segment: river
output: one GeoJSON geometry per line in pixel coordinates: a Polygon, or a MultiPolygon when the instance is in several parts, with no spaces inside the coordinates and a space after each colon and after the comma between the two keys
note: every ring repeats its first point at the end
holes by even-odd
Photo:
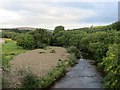
{"type": "Polygon", "coordinates": [[[79,59],[78,64],[77,64],[67,73],[66,74],[63,78],[54,84],[52,88],[103,88],[103,84],[102,81],[103,83],[103,78],[100,74],[96,69],[94,65],[91,65],[90,62],[92,60],[83,59],[79,59]]]}

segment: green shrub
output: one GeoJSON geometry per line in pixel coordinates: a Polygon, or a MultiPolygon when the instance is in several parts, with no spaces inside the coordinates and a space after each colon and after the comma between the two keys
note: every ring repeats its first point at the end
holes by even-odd
{"type": "MultiPolygon", "coordinates": [[[[3,75],[2,80],[2,88],[8,88],[9,87],[9,83],[10,83],[3,75]]],[[[0,82],[0,84],[1,84],[1,83],[0,82]]]]}
{"type": "Polygon", "coordinates": [[[71,46],[67,48],[67,52],[70,53],[76,54],[75,55],[76,58],[80,58],[81,54],[80,56],[80,52],[75,46],[71,46]]]}
{"type": "Polygon", "coordinates": [[[22,82],[22,86],[21,87],[26,90],[27,88],[29,90],[29,88],[39,88],[39,78],[35,75],[32,73],[28,73],[24,78],[22,82]]]}
{"type": "Polygon", "coordinates": [[[25,49],[32,49],[36,46],[34,44],[34,40],[33,36],[27,33],[25,34],[21,34],[16,37],[17,45],[18,45],[24,48],[25,49]]]}
{"type": "Polygon", "coordinates": [[[59,66],[61,67],[57,67],[54,69],[49,73],[47,74],[49,75],[47,75],[40,80],[40,87],[43,88],[47,88],[48,87],[57,80],[65,74],[66,70],[67,69],[63,67],[65,66],[59,66]]]}
{"type": "Polygon", "coordinates": [[[16,40],[16,35],[17,37],[18,33],[10,31],[3,31],[2,33],[2,37],[5,38],[10,38],[14,40],[16,40]]]}
{"type": "Polygon", "coordinates": [[[120,43],[119,45],[115,44],[111,46],[109,46],[109,51],[108,49],[107,55],[104,59],[103,57],[103,62],[101,64],[104,69],[104,71],[108,74],[105,76],[104,83],[106,88],[119,88],[120,90],[120,82],[119,84],[120,80],[120,62],[119,64],[120,60],[119,56],[120,54],[120,43]]]}
{"type": "Polygon", "coordinates": [[[76,64],[77,63],[77,59],[74,54],[72,54],[68,57],[69,59],[69,65],[72,66],[76,64]]]}
{"type": "Polygon", "coordinates": [[[89,49],[88,47],[89,51],[90,51],[94,54],[94,58],[95,57],[97,62],[99,63],[102,62],[102,58],[105,56],[107,49],[107,45],[103,43],[99,42],[95,42],[97,43],[90,43],[89,45],[89,49]]]}
{"type": "Polygon", "coordinates": [[[31,32],[30,34],[31,34],[34,40],[33,39],[34,43],[35,48],[43,48],[50,44],[51,40],[51,33],[49,32],[45,29],[36,29],[36,30],[31,32]]]}

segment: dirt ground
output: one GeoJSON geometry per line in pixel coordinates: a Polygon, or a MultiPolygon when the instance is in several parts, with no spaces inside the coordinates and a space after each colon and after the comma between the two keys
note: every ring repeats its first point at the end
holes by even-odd
{"type": "Polygon", "coordinates": [[[45,49],[37,49],[25,52],[26,53],[22,53],[18,55],[12,60],[10,61],[11,67],[10,73],[9,74],[7,73],[4,74],[4,78],[9,81],[9,85],[8,87],[10,88],[14,88],[20,85],[21,85],[21,81],[24,76],[27,70],[28,71],[32,71],[32,73],[33,73],[39,77],[43,77],[44,76],[52,69],[57,65],[60,60],[66,60],[68,58],[69,54],[70,53],[67,53],[66,49],[65,49],[61,47],[54,47],[50,46],[45,49]]]}
{"type": "Polygon", "coordinates": [[[55,66],[56,66],[59,61],[59,59],[63,60],[67,59],[68,54],[69,55],[66,50],[67,49],[65,49],[61,47],[47,47],[47,49],[46,50],[42,49],[37,49],[29,51],[28,52],[17,55],[14,59],[10,61],[11,66],[12,64],[11,70],[15,71],[21,69],[29,69],[37,75],[41,77],[42,76],[46,75],[49,71],[50,70],[55,66]]]}

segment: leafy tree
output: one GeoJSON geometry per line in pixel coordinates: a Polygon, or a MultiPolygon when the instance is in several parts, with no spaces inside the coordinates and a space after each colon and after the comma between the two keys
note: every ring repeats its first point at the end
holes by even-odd
{"type": "Polygon", "coordinates": [[[35,48],[42,48],[50,44],[51,40],[51,36],[50,32],[49,32],[45,29],[36,29],[36,30],[30,33],[33,37],[34,38],[35,48]]]}
{"type": "Polygon", "coordinates": [[[3,31],[2,34],[2,38],[10,38],[14,40],[15,40],[17,35],[19,34],[15,32],[5,31],[3,31]]]}
{"type": "Polygon", "coordinates": [[[20,34],[16,37],[17,45],[21,46],[25,49],[33,49],[35,46],[35,44],[33,36],[27,33],[23,34],[20,34]]]}
{"type": "Polygon", "coordinates": [[[56,26],[54,30],[53,36],[54,35],[61,31],[64,31],[64,27],[62,26],[56,26]]]}

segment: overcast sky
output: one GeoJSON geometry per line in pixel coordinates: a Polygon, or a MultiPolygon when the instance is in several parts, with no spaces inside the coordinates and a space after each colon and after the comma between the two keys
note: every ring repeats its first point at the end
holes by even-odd
{"type": "Polygon", "coordinates": [[[69,2],[64,0],[65,1],[55,0],[49,0],[49,3],[48,0],[14,0],[0,0],[0,28],[4,28],[19,27],[37,27],[50,29],[54,29],[54,27],[58,25],[62,25],[65,26],[66,29],[77,28],[94,25],[106,25],[114,22],[118,20],[118,2],[119,0],[78,0],[69,0],[69,2]]]}

